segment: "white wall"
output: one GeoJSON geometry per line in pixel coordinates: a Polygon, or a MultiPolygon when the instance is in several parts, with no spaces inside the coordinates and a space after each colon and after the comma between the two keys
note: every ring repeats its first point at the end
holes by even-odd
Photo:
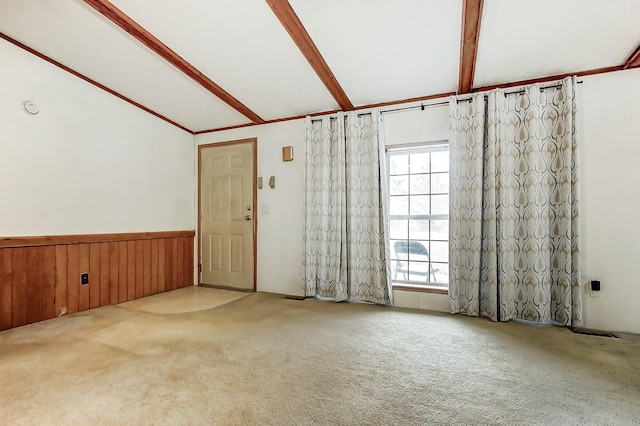
{"type": "MultiPolygon", "coordinates": [[[[585,288],[584,304],[586,327],[640,333],[640,315],[636,306],[640,300],[640,285],[635,265],[640,257],[640,227],[636,223],[640,209],[640,192],[637,184],[640,180],[640,168],[637,163],[640,158],[640,103],[640,69],[585,77],[579,90],[581,185],[582,268],[586,283],[592,277],[602,280],[602,291],[598,297],[591,297],[585,288]]],[[[258,167],[260,176],[276,175],[278,184],[276,190],[264,189],[259,191],[259,206],[269,206],[269,214],[259,214],[258,255],[258,290],[301,295],[301,273],[303,241],[304,120],[287,122],[201,135],[196,138],[197,144],[258,137],[258,167]],[[295,146],[295,160],[291,163],[283,163],[280,158],[281,146],[295,146]]],[[[448,139],[448,107],[444,106],[384,114],[386,143],[402,143],[448,139]]],[[[447,295],[399,291],[395,290],[394,295],[396,306],[435,310],[447,312],[449,308],[447,295]]]]}
{"type": "Polygon", "coordinates": [[[303,295],[302,282],[304,219],[304,169],[305,147],[305,120],[290,121],[199,135],[195,136],[197,145],[251,138],[257,138],[258,164],[258,176],[262,176],[264,180],[263,189],[258,190],[257,221],[257,290],[261,291],[297,295],[303,295]],[[294,146],[294,160],[290,162],[282,162],[282,146],[294,146]],[[268,187],[269,176],[275,176],[276,182],[275,190],[268,187]]]}
{"type": "Polygon", "coordinates": [[[640,333],[640,282],[638,266],[640,262],[640,146],[640,69],[636,69],[581,78],[584,82],[580,87],[580,133],[582,269],[586,281],[597,277],[601,282],[602,288],[599,297],[592,297],[585,291],[584,304],[586,327],[640,333]]]}
{"type": "Polygon", "coordinates": [[[192,135],[161,120],[0,39],[0,170],[0,236],[135,232],[195,229],[194,199],[194,139],[192,135]],[[40,107],[39,115],[29,115],[21,108],[24,100],[34,100],[40,107]]]}

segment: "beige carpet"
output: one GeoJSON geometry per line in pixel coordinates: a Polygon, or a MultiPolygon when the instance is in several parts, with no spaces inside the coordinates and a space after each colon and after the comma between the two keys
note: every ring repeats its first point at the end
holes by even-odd
{"type": "MultiPolygon", "coordinates": [[[[502,424],[507,425],[636,424],[640,422],[640,339],[632,335],[614,339],[575,335],[563,328],[534,326],[518,323],[496,324],[487,320],[382,307],[311,300],[297,301],[259,292],[226,303],[228,296],[217,289],[196,289],[199,298],[224,301],[219,305],[202,311],[203,300],[180,314],[175,304],[168,313],[161,313],[172,303],[156,298],[165,308],[110,306],[0,333],[0,424],[142,424],[323,425],[502,424]]],[[[186,295],[179,290],[173,293],[177,299],[186,295]]]]}

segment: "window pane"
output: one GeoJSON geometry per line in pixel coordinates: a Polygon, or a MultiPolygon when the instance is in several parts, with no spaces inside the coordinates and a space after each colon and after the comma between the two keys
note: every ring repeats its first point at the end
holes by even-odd
{"type": "Polygon", "coordinates": [[[390,196],[390,215],[408,215],[408,196],[390,196]]]}
{"type": "Polygon", "coordinates": [[[410,196],[410,215],[425,215],[429,214],[429,200],[430,196],[426,195],[421,196],[410,196]]]}
{"type": "Polygon", "coordinates": [[[411,175],[410,180],[410,186],[411,194],[429,194],[429,190],[430,184],[429,174],[421,174],[419,175],[411,175]]]}
{"type": "Polygon", "coordinates": [[[428,249],[429,245],[429,241],[409,241],[409,260],[414,261],[420,261],[429,262],[429,253],[428,249]]]}
{"type": "Polygon", "coordinates": [[[443,172],[449,170],[449,150],[445,151],[433,152],[431,155],[431,172],[443,172]]]}
{"type": "Polygon", "coordinates": [[[408,184],[409,180],[407,175],[402,176],[390,176],[390,195],[404,195],[408,194],[408,184]]]}
{"type": "Polygon", "coordinates": [[[392,240],[390,241],[392,249],[391,252],[392,259],[397,259],[404,260],[408,259],[408,242],[405,240],[392,240]]]}
{"type": "Polygon", "coordinates": [[[449,173],[436,173],[431,175],[431,193],[449,193],[449,173]]]}
{"type": "Polygon", "coordinates": [[[425,283],[429,281],[429,262],[419,262],[415,261],[413,262],[409,262],[409,280],[416,281],[425,283]]]}
{"type": "Polygon", "coordinates": [[[390,220],[390,239],[408,239],[408,220],[390,220]]]}
{"type": "Polygon", "coordinates": [[[408,166],[409,156],[407,155],[390,155],[389,160],[389,172],[391,175],[404,174],[408,174],[409,170],[408,166]]]}
{"type": "Polygon", "coordinates": [[[441,242],[431,241],[431,261],[438,262],[448,262],[448,242],[441,242]]]}
{"type": "Polygon", "coordinates": [[[408,280],[408,262],[395,260],[391,263],[392,275],[394,280],[408,280]]]}
{"type": "Polygon", "coordinates": [[[431,240],[442,240],[447,241],[449,237],[449,233],[448,220],[431,220],[431,240]]]}
{"type": "Polygon", "coordinates": [[[419,173],[428,173],[430,169],[429,168],[429,153],[419,153],[417,154],[412,154],[410,159],[411,165],[410,170],[412,174],[419,173]]]}
{"type": "Polygon", "coordinates": [[[432,277],[432,281],[439,283],[449,283],[449,267],[448,263],[432,263],[432,269],[433,273],[432,277]]]}
{"type": "Polygon", "coordinates": [[[449,195],[431,195],[431,214],[448,214],[449,206],[449,195]]]}
{"type": "Polygon", "coordinates": [[[409,238],[413,240],[429,240],[429,220],[411,220],[409,223],[409,238]]]}

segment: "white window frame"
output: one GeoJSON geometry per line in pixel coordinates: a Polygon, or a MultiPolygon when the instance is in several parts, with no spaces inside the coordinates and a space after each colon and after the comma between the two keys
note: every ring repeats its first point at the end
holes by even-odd
{"type": "MultiPolygon", "coordinates": [[[[395,145],[390,145],[386,146],[387,184],[388,191],[387,198],[387,206],[390,206],[391,190],[390,183],[391,179],[390,162],[391,155],[415,154],[428,152],[449,151],[449,140],[439,140],[437,141],[421,142],[409,144],[395,145]]],[[[448,289],[448,282],[438,282],[430,281],[424,282],[406,279],[396,279],[392,275],[392,282],[401,286],[406,285],[427,288],[432,287],[444,289],[448,289]]],[[[389,207],[389,215],[388,220],[390,225],[391,220],[449,220],[449,214],[425,215],[411,215],[410,212],[406,215],[391,215],[389,207]]],[[[393,274],[395,260],[391,260],[391,270],[393,274]]],[[[445,264],[441,262],[432,262],[429,255],[429,263],[445,264]]],[[[408,175],[412,175],[410,169],[408,175]]],[[[446,262],[447,268],[450,263],[446,262]]],[[[447,237],[447,243],[450,239],[447,237]]],[[[391,250],[393,255],[393,246],[391,250]]],[[[412,241],[408,238],[407,241],[412,241]]]]}

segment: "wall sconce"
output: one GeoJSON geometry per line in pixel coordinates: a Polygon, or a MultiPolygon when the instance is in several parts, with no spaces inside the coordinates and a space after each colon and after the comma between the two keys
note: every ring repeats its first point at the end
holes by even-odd
{"type": "Polygon", "coordinates": [[[291,146],[286,146],[282,148],[282,161],[286,162],[294,160],[293,159],[293,147],[291,146]]]}

